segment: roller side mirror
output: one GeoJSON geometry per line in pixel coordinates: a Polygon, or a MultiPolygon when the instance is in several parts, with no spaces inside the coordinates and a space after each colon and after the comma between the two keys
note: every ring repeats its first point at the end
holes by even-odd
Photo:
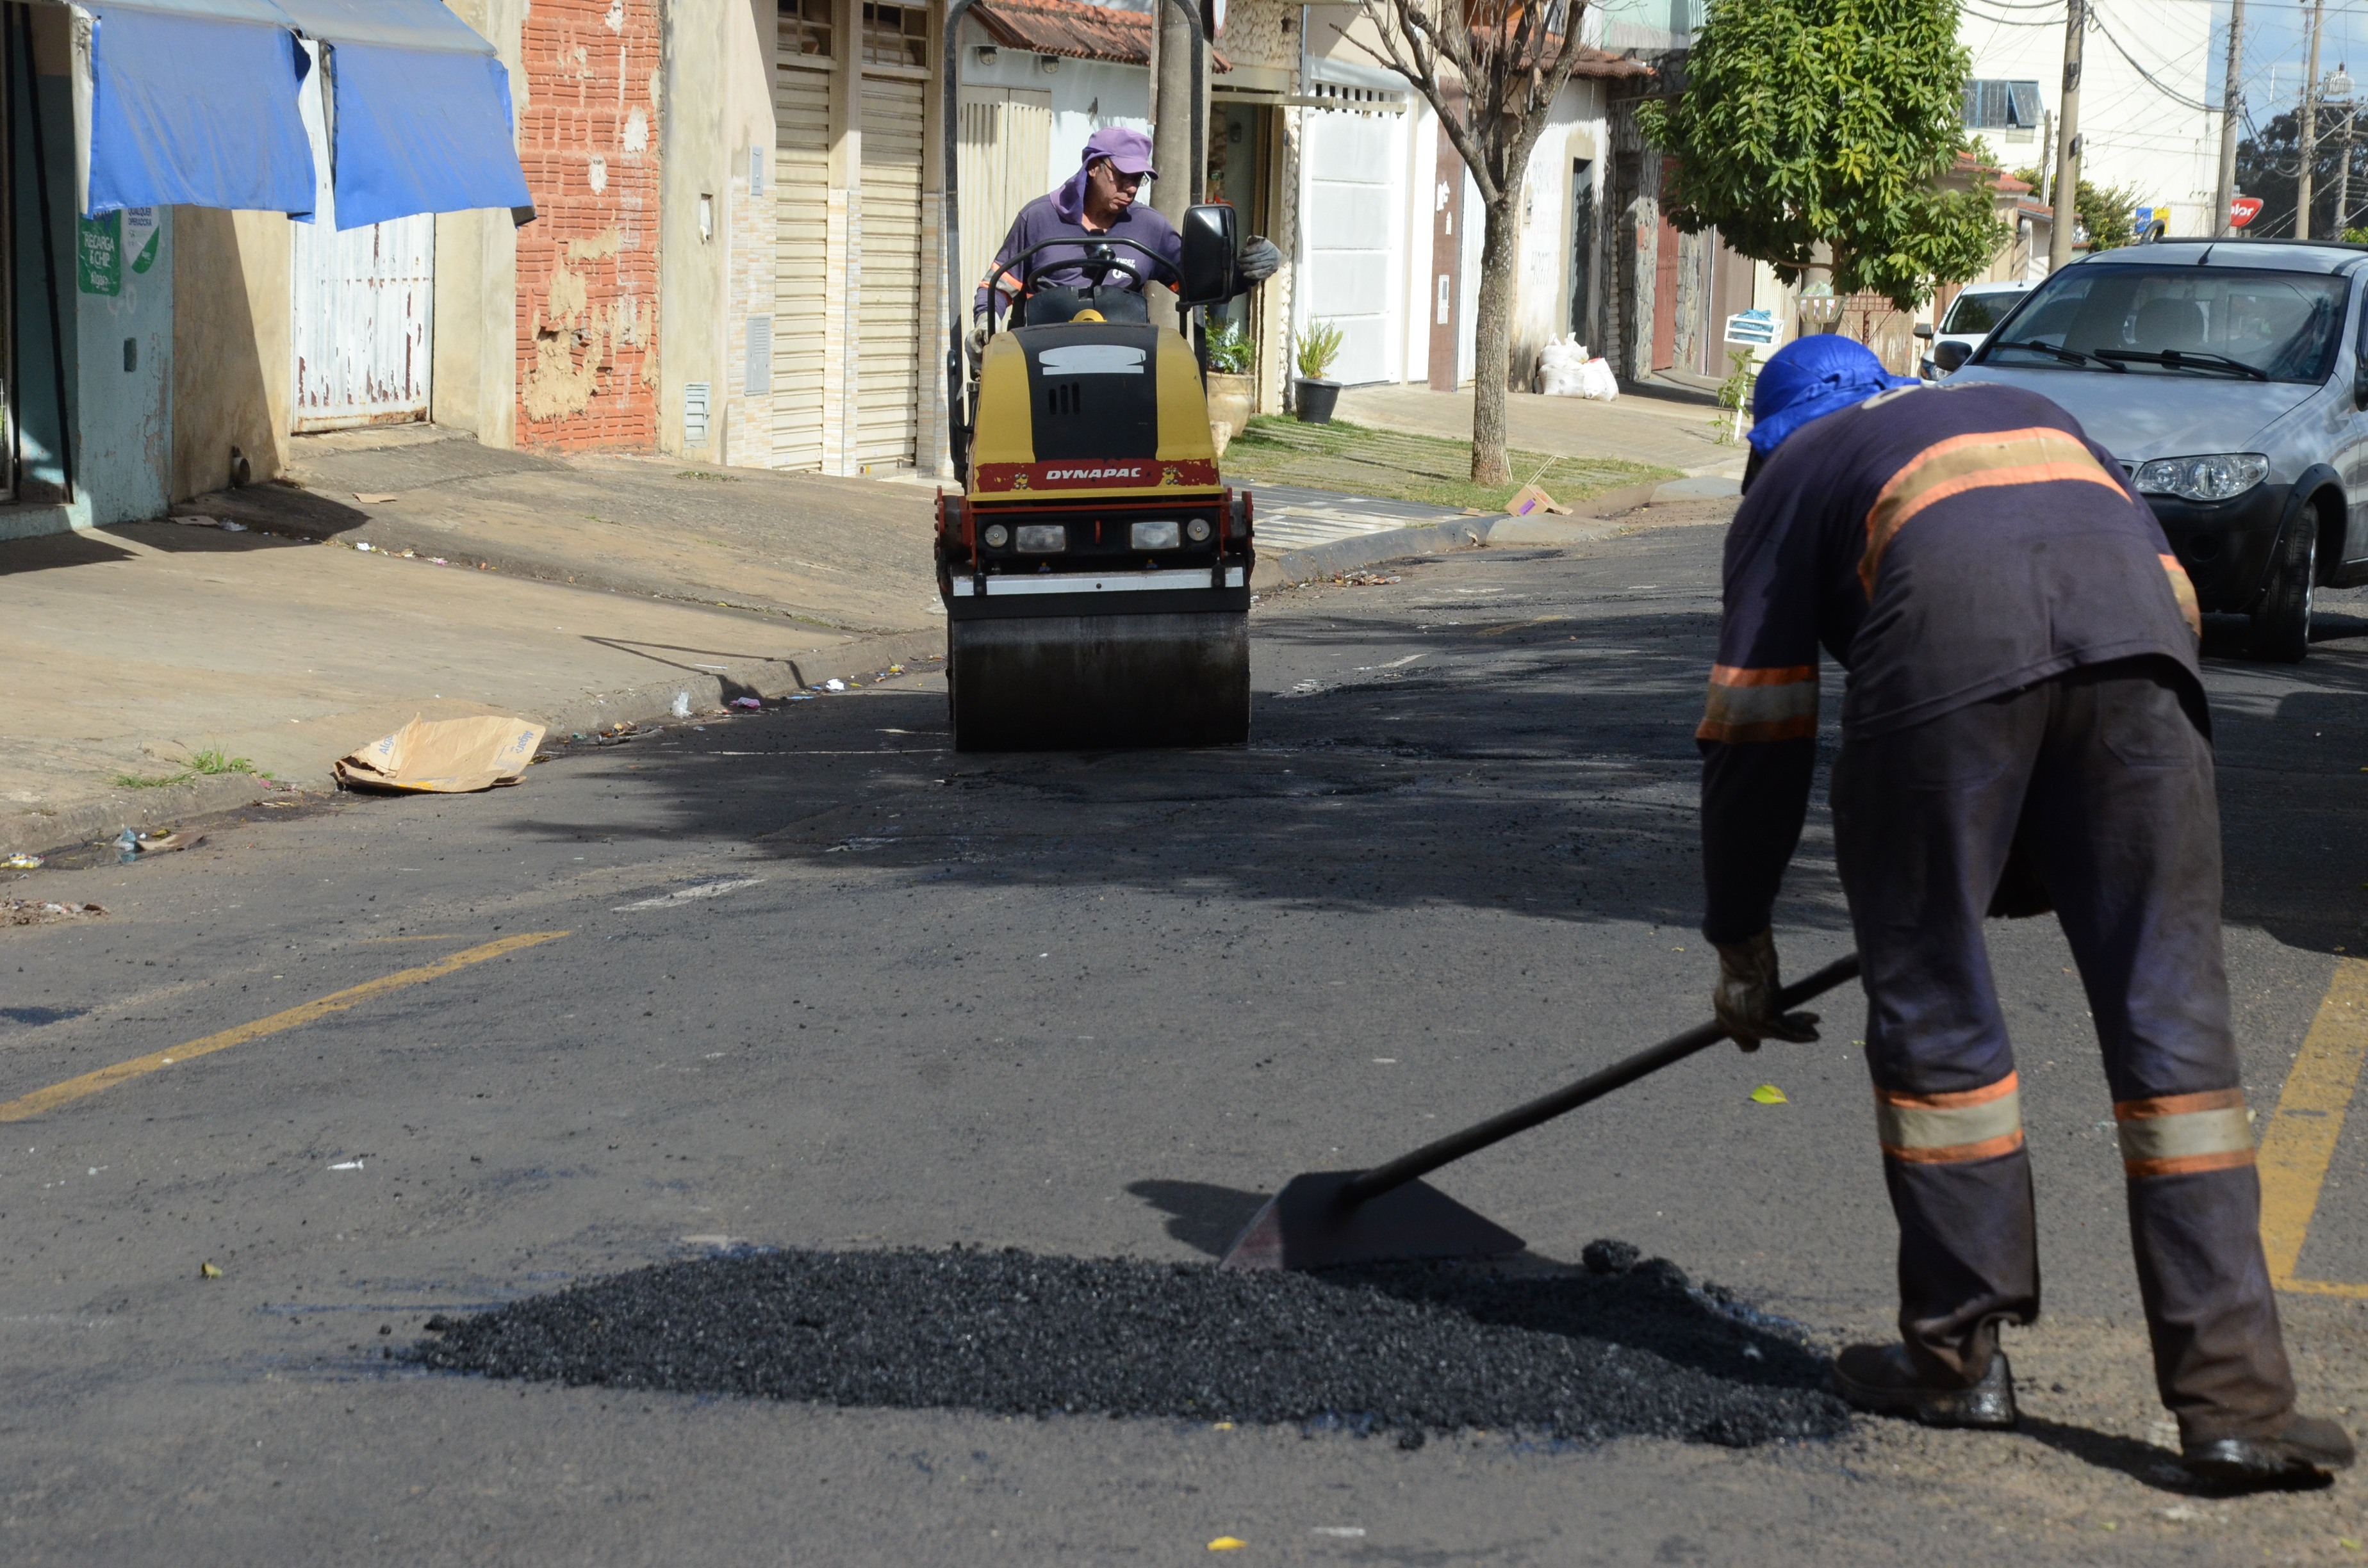
{"type": "Polygon", "coordinates": [[[1181,244],[1179,304],[1185,308],[1222,302],[1240,292],[1236,271],[1238,243],[1234,208],[1219,203],[1190,207],[1178,232],[1181,244]]]}

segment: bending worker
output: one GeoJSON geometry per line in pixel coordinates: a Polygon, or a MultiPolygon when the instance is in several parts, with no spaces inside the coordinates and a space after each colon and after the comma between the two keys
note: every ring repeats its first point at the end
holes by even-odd
{"type": "Polygon", "coordinates": [[[1998,1325],[2034,1322],[2040,1306],[2032,1190],[2014,1066],[1980,931],[1985,915],[2056,913],[2082,976],[2115,1106],[2135,1258],[2161,1397],[2177,1419],[2189,1470],[2220,1483],[2258,1484],[2351,1464],[2353,1444],[2335,1422],[2299,1415],[2259,1233],[2260,1199],[2222,960],[2220,845],[2194,595],[2151,512],[2068,414],[2035,392],[1979,382],[1928,389],[1888,375],[1859,343],[1817,335],[1771,357],[1758,380],[1746,496],[1726,538],[1720,646],[1700,731],[1708,937],[1721,955],[1715,1007],[1739,1043],[1815,1039],[1813,1015],[1778,1016],[1770,909],[1803,825],[1815,758],[1821,645],[1848,670],[1831,796],[1837,858],[1861,958],[1878,1137],[1899,1237],[1900,1345],[1849,1346],[1837,1359],[1836,1389],[1857,1407],[1944,1426],[2009,1427],[2017,1415],[1998,1325]]]}
{"type": "MultiPolygon", "coordinates": [[[[1117,125],[1097,131],[1085,142],[1078,170],[1063,185],[1023,206],[996,256],[992,287],[982,285],[974,300],[974,313],[983,319],[991,308],[1005,308],[1022,288],[1023,278],[1002,269],[1034,246],[1074,235],[1079,244],[1040,253],[1029,265],[1035,276],[1023,325],[1066,322],[1083,306],[1079,289],[1099,284],[1120,291],[1101,294],[1095,306],[1110,321],[1147,322],[1147,305],[1140,290],[1146,282],[1178,282],[1181,242],[1174,227],[1158,211],[1136,201],[1144,179],[1156,179],[1148,135],[1117,125]],[[1133,241],[1154,255],[1125,245],[1095,245],[1111,239],[1133,241]],[[1095,266],[1098,259],[1114,262],[1129,272],[1095,266]]],[[[1245,287],[1262,281],[1281,267],[1281,254],[1269,241],[1253,234],[1241,243],[1235,274],[1245,287]]]]}

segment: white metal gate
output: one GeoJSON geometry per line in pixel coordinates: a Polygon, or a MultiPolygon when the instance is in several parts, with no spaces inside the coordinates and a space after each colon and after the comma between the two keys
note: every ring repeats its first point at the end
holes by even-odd
{"type": "Polygon", "coordinates": [[[301,433],[370,424],[426,420],[429,411],[434,218],[427,213],[340,233],[336,229],[329,155],[320,114],[318,57],[300,101],[313,149],[317,189],[313,222],[293,224],[292,278],[293,429],[301,433]]]}
{"type": "Polygon", "coordinates": [[[968,311],[975,286],[988,268],[1021,207],[1051,187],[1048,170],[1051,95],[1048,91],[963,86],[958,146],[962,292],[959,309],[968,311]]]}
{"type": "Polygon", "coordinates": [[[1397,256],[1405,205],[1403,178],[1405,133],[1400,120],[1386,115],[1320,110],[1304,116],[1303,164],[1306,177],[1303,226],[1307,241],[1307,264],[1294,297],[1304,321],[1321,317],[1343,331],[1342,350],[1329,374],[1347,383],[1400,380],[1404,340],[1397,256]]]}
{"type": "Polygon", "coordinates": [[[859,317],[861,335],[857,380],[860,397],[856,460],[863,468],[913,466],[917,444],[922,354],[922,215],[927,76],[917,70],[894,75],[866,71],[861,80],[861,267],[859,317]]]}
{"type": "Polygon", "coordinates": [[[780,468],[811,470],[823,464],[827,272],[829,123],[831,73],[807,67],[815,57],[798,54],[790,21],[782,22],[783,40],[775,80],[777,138],[774,199],[777,213],[772,386],[772,462],[780,468]]]}

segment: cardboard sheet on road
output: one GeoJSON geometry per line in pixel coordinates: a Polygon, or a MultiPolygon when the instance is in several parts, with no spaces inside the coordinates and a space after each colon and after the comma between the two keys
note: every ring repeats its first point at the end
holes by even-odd
{"type": "Polygon", "coordinates": [[[403,728],[335,763],[336,776],[347,787],[390,791],[470,792],[518,782],[545,733],[543,725],[495,714],[430,722],[417,716],[403,728]]]}

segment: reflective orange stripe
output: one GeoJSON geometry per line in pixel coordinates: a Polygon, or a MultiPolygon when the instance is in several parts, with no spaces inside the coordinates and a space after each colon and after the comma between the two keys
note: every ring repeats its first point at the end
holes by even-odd
{"type": "Polygon", "coordinates": [[[1818,705],[1817,672],[1815,665],[1756,667],[1713,665],[1703,715],[1695,738],[1734,744],[1761,743],[1815,735],[1818,705]]]}
{"type": "Polygon", "coordinates": [[[2158,558],[2168,575],[2173,594],[2182,618],[2192,633],[2200,640],[2201,632],[2200,605],[2192,581],[2173,554],[2160,554],[2158,558]]]}
{"type": "Polygon", "coordinates": [[[2068,433],[2047,426],[2009,431],[1972,433],[1941,441],[1917,454],[1884,485],[1866,517],[1867,539],[1859,571],[1862,585],[1871,597],[1882,556],[1899,529],[1918,513],[1945,499],[1978,489],[2067,481],[2100,484],[2126,499],[2129,493],[2100,465],[2086,446],[2068,433]]]}
{"type": "Polygon", "coordinates": [[[2114,1107],[2126,1176],[2134,1178],[2180,1175],[2240,1167],[2253,1164],[2255,1155],[2241,1087],[2117,1102],[2114,1107]]]}
{"type": "Polygon", "coordinates": [[[2019,1075],[2011,1072],[1998,1082],[1974,1090],[1924,1095],[1876,1089],[1879,1138],[1885,1156],[1906,1163],[1932,1164],[1957,1163],[1990,1158],[2007,1153],[2024,1145],[2019,1106],[2019,1075]]]}

